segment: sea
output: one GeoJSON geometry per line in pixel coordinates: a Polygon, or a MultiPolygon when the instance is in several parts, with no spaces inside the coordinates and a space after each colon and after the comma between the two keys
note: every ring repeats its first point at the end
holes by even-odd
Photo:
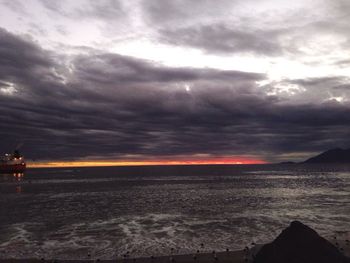
{"type": "Polygon", "coordinates": [[[350,165],[237,165],[161,166],[30,169],[23,174],[0,174],[0,258],[23,258],[86,259],[90,258],[113,259],[127,255],[131,257],[153,256],[202,252],[241,249],[254,243],[265,243],[271,241],[294,220],[298,220],[308,225],[327,238],[338,236],[350,238],[350,165]]]}

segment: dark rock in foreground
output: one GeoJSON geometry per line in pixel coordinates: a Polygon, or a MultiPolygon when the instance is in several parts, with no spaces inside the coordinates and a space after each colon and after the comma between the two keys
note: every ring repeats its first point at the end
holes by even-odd
{"type": "Polygon", "coordinates": [[[332,149],[322,153],[305,161],[305,163],[350,163],[350,149],[346,149],[336,148],[337,149],[332,149]]]}
{"type": "Polygon", "coordinates": [[[316,231],[298,221],[293,221],[288,228],[287,228],[271,243],[264,245],[261,250],[257,254],[254,263],[350,263],[350,259],[346,257],[333,245],[330,242],[318,235],[316,231]]]}

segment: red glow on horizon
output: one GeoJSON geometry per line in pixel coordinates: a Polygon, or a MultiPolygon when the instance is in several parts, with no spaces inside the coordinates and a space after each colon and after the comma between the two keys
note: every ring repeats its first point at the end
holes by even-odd
{"type": "Polygon", "coordinates": [[[167,162],[173,163],[198,165],[203,164],[265,164],[266,162],[262,160],[256,159],[236,158],[214,158],[210,159],[201,159],[195,160],[197,159],[191,160],[181,160],[169,161],[167,162]]]}
{"type": "Polygon", "coordinates": [[[62,167],[85,167],[108,166],[136,166],[159,165],[237,165],[260,164],[267,164],[264,160],[252,158],[238,157],[211,157],[206,158],[194,159],[189,158],[185,159],[177,159],[171,160],[167,159],[151,160],[90,160],[68,161],[48,161],[28,163],[27,168],[39,168],[62,167]]]}

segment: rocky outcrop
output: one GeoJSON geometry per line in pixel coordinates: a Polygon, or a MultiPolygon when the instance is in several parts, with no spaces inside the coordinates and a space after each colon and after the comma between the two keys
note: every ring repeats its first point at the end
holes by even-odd
{"type": "Polygon", "coordinates": [[[344,256],[337,248],[324,238],[318,235],[316,231],[298,221],[293,221],[273,242],[263,246],[254,259],[254,263],[350,263],[350,259],[344,256]]]}

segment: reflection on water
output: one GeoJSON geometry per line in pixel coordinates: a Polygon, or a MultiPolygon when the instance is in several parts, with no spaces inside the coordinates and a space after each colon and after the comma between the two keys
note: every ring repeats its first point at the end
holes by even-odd
{"type": "Polygon", "coordinates": [[[17,172],[15,173],[1,173],[0,175],[0,179],[1,177],[0,183],[3,182],[16,183],[16,185],[14,187],[14,192],[20,194],[18,193],[22,193],[22,184],[24,180],[24,174],[22,171],[21,173],[17,172]]]}
{"type": "Polygon", "coordinates": [[[15,180],[19,182],[23,181],[24,177],[24,173],[13,173],[13,175],[12,175],[15,179],[15,180]]]}
{"type": "Polygon", "coordinates": [[[5,182],[3,181],[12,182],[19,182],[23,181],[24,177],[25,174],[22,172],[20,173],[0,173],[0,179],[1,177],[0,183],[1,181],[5,182]]]}
{"type": "Polygon", "coordinates": [[[16,187],[16,193],[21,193],[22,191],[22,187],[23,186],[19,185],[17,186],[16,187]]]}

